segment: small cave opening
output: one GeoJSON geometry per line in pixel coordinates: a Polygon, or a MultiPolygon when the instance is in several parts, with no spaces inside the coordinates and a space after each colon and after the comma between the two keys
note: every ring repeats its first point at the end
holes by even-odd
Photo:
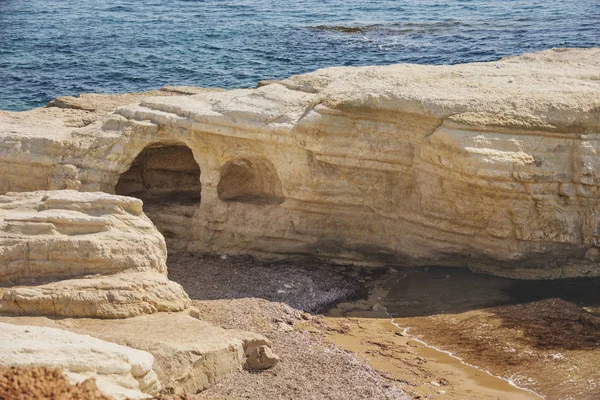
{"type": "Polygon", "coordinates": [[[238,202],[262,205],[275,205],[283,203],[285,199],[282,188],[282,183],[273,164],[268,160],[261,158],[238,158],[228,162],[221,168],[220,175],[220,181],[217,188],[218,197],[223,201],[232,202],[238,202]]]}
{"type": "Polygon", "coordinates": [[[147,147],[136,157],[129,169],[121,175],[115,188],[115,194],[140,198],[144,203],[144,211],[166,238],[184,239],[188,236],[191,225],[191,217],[200,205],[201,197],[200,167],[195,160],[191,149],[183,144],[155,144],[147,147]]]}

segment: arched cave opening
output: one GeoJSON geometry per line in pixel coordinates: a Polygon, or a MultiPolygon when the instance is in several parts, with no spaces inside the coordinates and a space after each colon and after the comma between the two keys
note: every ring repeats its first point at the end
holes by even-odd
{"type": "Polygon", "coordinates": [[[166,238],[182,239],[188,237],[191,224],[191,218],[199,206],[201,199],[200,167],[196,162],[190,148],[183,144],[154,144],[145,148],[134,160],[129,170],[121,175],[115,188],[116,194],[140,198],[144,203],[144,211],[166,238]]]}
{"type": "Polygon", "coordinates": [[[221,168],[220,175],[220,179],[217,189],[218,196],[222,201],[246,203],[264,205],[275,205],[283,203],[285,199],[283,193],[281,181],[273,164],[268,160],[261,158],[238,158],[228,162],[221,168]]]}

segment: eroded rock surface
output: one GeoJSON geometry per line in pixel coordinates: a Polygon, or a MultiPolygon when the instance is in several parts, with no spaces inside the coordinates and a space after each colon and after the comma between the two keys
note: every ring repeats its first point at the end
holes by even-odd
{"type": "Polygon", "coordinates": [[[172,393],[196,393],[210,387],[230,374],[241,370],[246,360],[246,352],[263,345],[271,358],[278,357],[271,352],[271,342],[262,335],[235,329],[224,329],[199,320],[184,313],[158,313],[151,315],[147,315],[120,320],[104,320],[84,318],[55,320],[44,317],[0,317],[0,321],[7,321],[13,324],[43,326],[63,329],[80,334],[90,335],[100,339],[141,350],[140,354],[149,352],[154,358],[154,370],[165,391],[172,393]]]}
{"type": "Polygon", "coordinates": [[[526,278],[553,278],[600,275],[600,163],[598,158],[600,125],[600,49],[556,49],[493,62],[446,66],[400,65],[376,67],[330,68],[245,90],[208,91],[188,96],[148,97],[119,109],[84,127],[53,129],[38,112],[0,114],[0,192],[63,188],[113,193],[121,177],[130,169],[145,148],[188,146],[200,170],[201,203],[177,218],[167,211],[175,196],[167,196],[153,217],[162,231],[171,231],[179,244],[195,251],[252,254],[264,259],[312,257],[334,262],[373,265],[440,265],[463,266],[497,275],[526,278]]]}
{"type": "Polygon", "coordinates": [[[188,307],[189,299],[181,286],[166,277],[166,246],[162,236],[142,211],[142,202],[138,199],[99,193],[63,190],[46,192],[12,193],[0,197],[0,313],[111,318],[122,318],[162,311],[179,311],[188,307]]]}
{"type": "Polygon", "coordinates": [[[159,393],[161,386],[153,367],[154,358],[150,353],[97,339],[90,336],[77,334],[54,328],[31,326],[19,326],[0,322],[0,367],[43,367],[60,368],[72,384],[78,383],[90,378],[95,378],[97,386],[100,391],[114,399],[136,399],[147,398],[159,393]]]}

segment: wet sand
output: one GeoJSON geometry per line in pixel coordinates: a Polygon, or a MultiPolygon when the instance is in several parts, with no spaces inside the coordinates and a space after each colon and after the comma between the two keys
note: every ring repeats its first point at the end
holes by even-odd
{"type": "Polygon", "coordinates": [[[371,295],[368,300],[341,304],[330,311],[320,322],[322,331],[329,331],[326,340],[359,354],[374,367],[406,383],[405,390],[416,398],[473,399],[534,399],[543,396],[548,399],[598,399],[600,391],[600,374],[596,371],[600,362],[600,280],[518,281],[477,274],[455,268],[400,268],[369,284],[371,295]],[[442,378],[445,387],[437,386],[442,378]],[[515,385],[528,390],[518,390],[515,385]]]}
{"type": "Polygon", "coordinates": [[[398,269],[398,277],[381,303],[394,318],[397,325],[409,328],[409,333],[431,344],[452,352],[466,361],[543,395],[548,399],[598,399],[600,391],[600,374],[597,369],[600,364],[600,279],[575,279],[555,281],[517,281],[472,273],[468,271],[448,268],[412,269],[398,269]]]}
{"type": "Polygon", "coordinates": [[[542,397],[512,386],[504,380],[494,377],[479,369],[465,364],[445,353],[431,348],[404,335],[397,335],[403,331],[393,325],[389,319],[381,318],[358,318],[350,317],[345,319],[333,318],[325,318],[324,323],[328,329],[336,330],[340,325],[346,327],[345,333],[328,335],[327,340],[341,348],[355,352],[377,370],[382,372],[387,377],[401,382],[406,393],[414,398],[431,399],[493,399],[538,400],[542,397]]]}
{"type": "Polygon", "coordinates": [[[386,279],[395,278],[396,274],[391,274],[378,281],[371,282],[372,290],[368,299],[349,303],[341,303],[323,316],[302,325],[307,330],[315,329],[323,333],[326,340],[344,349],[354,352],[385,376],[401,383],[406,393],[416,399],[463,399],[538,400],[542,397],[532,392],[516,387],[504,379],[492,375],[484,370],[468,364],[447,353],[429,346],[422,341],[414,338],[398,325],[381,303],[391,299],[386,279]]]}

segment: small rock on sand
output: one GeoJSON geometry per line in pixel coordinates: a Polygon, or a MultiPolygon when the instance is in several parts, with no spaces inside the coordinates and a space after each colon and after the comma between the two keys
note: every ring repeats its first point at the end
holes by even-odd
{"type": "Polygon", "coordinates": [[[255,347],[249,350],[247,357],[247,364],[248,368],[255,370],[263,370],[271,368],[277,365],[280,359],[277,355],[275,355],[269,347],[265,345],[260,345],[262,346],[255,347]]]}

